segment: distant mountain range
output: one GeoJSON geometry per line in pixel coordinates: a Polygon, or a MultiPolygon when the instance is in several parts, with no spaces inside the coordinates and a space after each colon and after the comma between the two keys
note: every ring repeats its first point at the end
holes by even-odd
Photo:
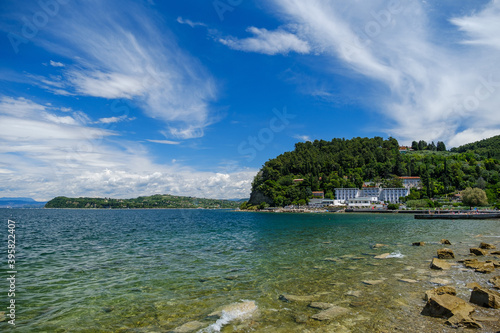
{"type": "Polygon", "coordinates": [[[38,202],[31,198],[21,197],[4,197],[0,198],[0,208],[43,208],[47,202],[38,202]]]}

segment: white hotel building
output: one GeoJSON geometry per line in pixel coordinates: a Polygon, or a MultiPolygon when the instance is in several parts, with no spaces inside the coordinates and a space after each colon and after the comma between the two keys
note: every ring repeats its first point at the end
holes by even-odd
{"type": "Polygon", "coordinates": [[[351,205],[355,205],[359,203],[367,204],[367,200],[373,203],[377,201],[381,202],[398,203],[400,202],[399,198],[407,196],[410,192],[410,188],[387,188],[372,187],[368,188],[359,189],[355,188],[335,188],[335,199],[341,202],[345,203],[349,203],[351,205]]]}

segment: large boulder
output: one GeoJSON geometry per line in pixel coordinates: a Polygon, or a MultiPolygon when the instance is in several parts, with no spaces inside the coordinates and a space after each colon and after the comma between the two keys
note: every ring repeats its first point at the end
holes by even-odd
{"type": "Polygon", "coordinates": [[[454,287],[446,286],[442,286],[426,291],[425,294],[424,298],[427,302],[431,297],[435,296],[447,294],[449,295],[456,296],[456,290],[454,287]]]}
{"type": "Polygon", "coordinates": [[[496,276],[489,279],[490,284],[491,282],[495,288],[500,289],[500,276],[496,276]]]}
{"type": "Polygon", "coordinates": [[[462,315],[464,317],[468,317],[474,311],[474,307],[469,304],[465,301],[455,296],[448,294],[444,294],[440,295],[435,295],[429,298],[421,313],[423,315],[434,317],[446,318],[450,318],[458,314],[462,315]]]}
{"type": "Polygon", "coordinates": [[[442,259],[434,258],[433,259],[430,266],[431,269],[444,270],[450,269],[452,265],[442,259]]]}
{"type": "Polygon", "coordinates": [[[500,307],[500,293],[495,291],[484,288],[480,288],[476,287],[471,293],[470,302],[484,307],[499,309],[500,307]]]}
{"type": "Polygon", "coordinates": [[[451,249],[445,248],[441,249],[440,248],[437,252],[437,257],[440,259],[451,259],[455,258],[454,252],[451,249]]]}
{"type": "Polygon", "coordinates": [[[445,323],[450,326],[454,328],[462,327],[471,328],[477,328],[481,329],[482,325],[476,322],[475,320],[468,316],[464,316],[464,315],[459,313],[449,318],[445,323]]]}
{"type": "Polygon", "coordinates": [[[337,306],[333,306],[316,314],[310,317],[316,320],[323,321],[331,320],[337,317],[348,313],[349,311],[348,309],[341,307],[337,306]]]}
{"type": "Polygon", "coordinates": [[[492,244],[487,243],[483,242],[481,242],[479,247],[482,249],[497,249],[495,248],[497,247],[492,244]]]}
{"type": "Polygon", "coordinates": [[[483,256],[487,254],[487,251],[484,250],[480,248],[470,248],[470,253],[475,255],[478,256],[483,256]]]}

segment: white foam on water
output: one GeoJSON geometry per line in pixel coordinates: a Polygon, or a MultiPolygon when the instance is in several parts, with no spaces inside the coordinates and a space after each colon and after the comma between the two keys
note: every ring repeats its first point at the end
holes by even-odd
{"type": "Polygon", "coordinates": [[[244,320],[249,319],[252,315],[257,309],[254,301],[243,300],[242,303],[236,303],[225,308],[227,310],[222,310],[221,317],[213,324],[199,331],[198,333],[212,333],[221,332],[222,327],[236,320],[244,320]]]}
{"type": "Polygon", "coordinates": [[[403,255],[400,251],[396,251],[392,253],[388,256],[386,257],[389,258],[402,258],[406,255],[403,255]]]}

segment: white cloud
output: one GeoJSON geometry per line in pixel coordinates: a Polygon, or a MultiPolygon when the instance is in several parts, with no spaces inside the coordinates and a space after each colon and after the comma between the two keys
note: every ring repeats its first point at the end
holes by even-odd
{"type": "Polygon", "coordinates": [[[50,65],[54,67],[65,67],[65,65],[64,64],[60,62],[56,62],[52,60],[50,60],[50,65]]]}
{"type": "MultiPolygon", "coordinates": [[[[90,121],[79,112],[67,108],[63,114],[60,107],[42,105],[27,99],[2,96],[0,102],[0,187],[4,196],[30,196],[39,200],[47,200],[59,195],[74,196],[105,196],[119,198],[124,198],[160,193],[215,198],[249,197],[252,179],[258,170],[233,167],[225,172],[202,172],[180,165],[163,165],[155,164],[144,146],[123,139],[114,132],[87,125],[95,123],[90,121]],[[85,118],[85,122],[78,121],[85,118]]],[[[160,143],[167,143],[167,140],[156,140],[160,143]]]]}
{"type": "Polygon", "coordinates": [[[295,52],[305,54],[309,53],[312,50],[307,42],[300,39],[294,34],[280,29],[272,31],[262,28],[250,27],[246,30],[256,36],[242,39],[238,39],[233,37],[221,38],[218,41],[232,49],[241,51],[262,53],[270,55],[281,54],[286,54],[290,52],[295,52]]]}
{"type": "Polygon", "coordinates": [[[311,136],[305,135],[297,135],[299,134],[293,136],[293,138],[294,138],[301,141],[312,141],[310,137],[311,136]]]}
{"type": "MultiPolygon", "coordinates": [[[[450,20],[468,35],[467,48],[440,41],[442,32],[437,29],[438,24],[430,24],[427,12],[432,5],[416,1],[388,2],[380,0],[346,3],[323,0],[273,0],[286,23],[294,25],[301,39],[306,40],[313,49],[331,65],[323,70],[334,75],[359,75],[380,84],[377,92],[363,97],[367,104],[378,106],[377,111],[385,116],[386,124],[375,123],[373,130],[389,132],[402,141],[421,139],[429,141],[443,140],[449,144],[463,141],[465,129],[476,129],[471,137],[480,139],[500,128],[500,116],[497,110],[500,103],[500,69],[496,64],[499,54],[495,49],[485,47],[498,46],[498,25],[500,21],[499,1],[493,1],[480,11],[450,20]],[[339,71],[339,62],[351,71],[339,71]]],[[[455,30],[455,36],[460,37],[460,32],[455,30]]]]}
{"type": "Polygon", "coordinates": [[[188,19],[183,19],[183,18],[179,16],[177,19],[177,22],[181,24],[186,24],[193,28],[195,28],[197,26],[201,26],[206,27],[206,24],[199,22],[194,22],[188,19]]]}
{"type": "Polygon", "coordinates": [[[163,140],[157,140],[147,139],[148,142],[163,144],[172,145],[177,145],[181,143],[177,141],[163,140]]]}
{"type": "Polygon", "coordinates": [[[42,78],[33,77],[41,86],[56,94],[65,95],[73,94],[111,99],[133,99],[139,105],[146,115],[164,122],[167,128],[172,128],[172,137],[182,133],[185,138],[190,138],[191,133],[198,137],[204,135],[204,128],[213,122],[209,105],[216,97],[216,85],[214,80],[198,61],[180,48],[171,33],[156,20],[156,13],[137,3],[130,1],[118,1],[104,2],[95,0],[84,6],[78,3],[69,3],[64,6],[64,15],[60,15],[43,29],[46,39],[38,38],[34,41],[54,53],[73,60],[74,65],[65,67],[62,78],[42,78]]]}

